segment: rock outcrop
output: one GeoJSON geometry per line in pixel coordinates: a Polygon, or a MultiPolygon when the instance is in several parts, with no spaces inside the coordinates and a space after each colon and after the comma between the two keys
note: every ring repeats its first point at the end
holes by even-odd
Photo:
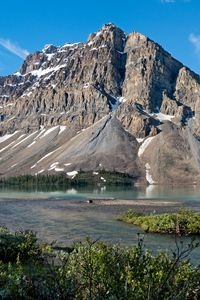
{"type": "Polygon", "coordinates": [[[151,183],[179,183],[186,182],[192,184],[200,181],[199,171],[200,110],[200,77],[177,61],[159,45],[138,32],[127,34],[113,24],[106,24],[96,33],[91,34],[86,43],[66,44],[62,48],[47,44],[41,52],[36,52],[28,56],[19,71],[12,75],[0,78],[0,113],[1,117],[0,128],[0,176],[7,176],[21,174],[33,174],[55,172],[70,172],[81,170],[97,170],[102,166],[106,169],[129,173],[136,179],[145,179],[151,183]],[[54,168],[50,165],[59,162],[54,168]]]}
{"type": "Polygon", "coordinates": [[[29,134],[22,134],[18,132],[10,136],[2,142],[1,154],[3,157],[3,161],[1,161],[1,168],[7,175],[16,175],[20,172],[25,173],[29,170],[29,174],[36,175],[45,172],[49,174],[57,172],[63,172],[67,173],[80,171],[80,169],[84,171],[108,169],[112,171],[127,172],[137,179],[144,175],[141,163],[137,155],[139,147],[137,140],[133,136],[123,129],[122,125],[115,117],[108,115],[86,129],[79,132],[72,138],[69,137],[67,127],[63,126],[56,126],[46,130],[43,129],[29,134]]]}

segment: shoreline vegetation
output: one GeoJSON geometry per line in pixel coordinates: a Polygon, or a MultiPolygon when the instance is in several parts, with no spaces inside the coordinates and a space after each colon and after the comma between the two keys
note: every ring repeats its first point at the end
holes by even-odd
{"type": "Polygon", "coordinates": [[[87,299],[95,300],[100,299],[108,300],[113,299],[125,300],[123,299],[147,299],[151,300],[158,299],[189,299],[187,300],[199,299],[200,295],[200,267],[191,265],[189,258],[191,252],[200,245],[192,239],[188,245],[176,244],[176,250],[170,254],[162,252],[155,255],[145,249],[143,241],[138,234],[138,242],[136,246],[130,247],[123,247],[119,245],[109,244],[98,240],[94,241],[87,239],[82,242],[75,243],[72,248],[55,246],[54,244],[45,244],[39,243],[35,234],[30,231],[24,231],[12,232],[7,229],[0,227],[0,295],[1,299],[36,299],[42,300],[87,299]]]}
{"type": "Polygon", "coordinates": [[[62,173],[53,175],[52,174],[42,175],[41,174],[35,175],[23,175],[1,178],[0,179],[0,186],[14,186],[18,185],[28,187],[47,185],[56,186],[63,186],[67,187],[78,186],[101,185],[99,186],[108,185],[112,185],[117,186],[115,185],[133,186],[135,178],[126,173],[122,173],[114,171],[100,170],[96,172],[87,172],[81,171],[74,177],[69,177],[62,173]]]}
{"type": "Polygon", "coordinates": [[[157,233],[171,234],[184,235],[200,235],[200,212],[194,212],[188,209],[183,208],[178,211],[179,212],[173,213],[150,214],[145,214],[137,212],[133,209],[130,209],[117,220],[121,221],[138,226],[146,232],[157,233]]]}

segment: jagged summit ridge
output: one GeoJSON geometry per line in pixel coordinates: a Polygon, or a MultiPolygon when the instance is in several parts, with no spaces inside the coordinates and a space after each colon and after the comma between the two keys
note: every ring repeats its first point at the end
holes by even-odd
{"type": "MultiPolygon", "coordinates": [[[[168,122],[173,125],[168,129],[174,131],[177,125],[176,133],[180,138],[188,140],[188,146],[192,149],[190,141],[193,139],[188,137],[184,128],[190,128],[190,134],[196,139],[200,139],[200,113],[200,80],[198,75],[194,73],[175,59],[159,45],[138,32],[128,34],[113,24],[106,24],[98,31],[90,35],[85,43],[64,44],[63,46],[46,45],[42,50],[29,55],[18,72],[12,75],[0,78],[0,112],[1,118],[0,135],[11,134],[17,131],[28,135],[43,130],[49,130],[57,126],[65,128],[66,132],[65,138],[72,139],[79,132],[94,125],[104,118],[111,115],[118,119],[123,129],[131,136],[140,140],[163,136],[163,139],[157,139],[161,144],[166,136],[163,132],[163,127],[168,122]],[[184,136],[180,133],[184,131],[184,136]]],[[[152,162],[147,161],[146,156],[141,155],[138,161],[142,161],[145,174],[145,165],[148,164],[148,175],[152,162]]],[[[158,171],[153,170],[156,183],[162,177],[158,171]]],[[[10,146],[4,142],[0,146],[9,150],[10,146]]],[[[128,163],[125,163],[124,171],[129,172],[128,163]]],[[[167,150],[160,159],[166,158],[167,150]]],[[[40,143],[37,138],[34,144],[40,143]]],[[[43,154],[37,156],[38,161],[43,154]]],[[[115,127],[117,122],[111,122],[115,127]]],[[[108,140],[107,147],[111,147],[108,140]]],[[[51,149],[45,150],[48,154],[51,149]]],[[[120,135],[119,130],[115,134],[120,135]]],[[[153,162],[156,157],[152,156],[153,162]]],[[[55,140],[55,145],[59,142],[55,140]]]]}

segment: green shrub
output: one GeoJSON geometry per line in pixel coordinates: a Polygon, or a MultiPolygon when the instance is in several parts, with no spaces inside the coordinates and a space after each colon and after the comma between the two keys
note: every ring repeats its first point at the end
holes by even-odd
{"type": "Polygon", "coordinates": [[[6,228],[0,228],[0,259],[4,262],[15,262],[17,257],[21,260],[25,260],[29,258],[33,258],[38,256],[41,252],[40,246],[37,242],[37,239],[35,234],[31,231],[23,231],[11,232],[6,228]]]}
{"type": "Polygon", "coordinates": [[[132,224],[139,226],[144,230],[150,232],[166,233],[187,234],[200,234],[200,213],[196,213],[185,209],[181,209],[178,213],[174,214],[147,215],[140,215],[136,213],[132,210],[130,210],[119,219],[123,221],[132,224]]]}
{"type": "MultiPolygon", "coordinates": [[[[160,299],[186,299],[191,300],[200,298],[200,268],[191,266],[187,258],[190,253],[198,245],[193,241],[182,250],[178,249],[171,257],[165,253],[161,253],[154,255],[144,249],[143,241],[139,238],[138,245],[131,248],[108,244],[100,241],[92,241],[88,239],[84,242],[76,243],[70,251],[55,251],[52,253],[52,248],[47,246],[45,248],[46,255],[44,256],[41,251],[35,252],[35,236],[33,237],[34,242],[27,242],[28,246],[25,247],[27,255],[20,259],[21,252],[15,251],[16,256],[11,255],[13,262],[7,263],[7,258],[0,263],[0,299],[8,299],[67,300],[77,299],[86,300],[90,299],[93,300],[124,300],[147,299],[151,300],[160,299]],[[29,254],[37,255],[36,259],[30,260],[29,254]]],[[[19,245],[16,239],[16,246],[14,241],[10,240],[13,247],[19,250],[19,245]]],[[[10,232],[6,229],[2,229],[4,235],[10,232]]],[[[8,240],[7,244],[8,252],[10,248],[8,240]]],[[[27,240],[33,240],[31,235],[27,240]]]]}

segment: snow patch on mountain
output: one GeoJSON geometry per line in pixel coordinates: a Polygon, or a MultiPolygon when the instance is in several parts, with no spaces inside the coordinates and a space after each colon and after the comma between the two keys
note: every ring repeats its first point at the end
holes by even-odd
{"type": "Polygon", "coordinates": [[[162,122],[163,121],[173,121],[171,120],[175,117],[172,115],[170,115],[164,114],[160,112],[158,113],[151,113],[150,116],[154,117],[160,121],[162,122]]]}
{"type": "Polygon", "coordinates": [[[156,183],[153,179],[151,174],[150,173],[150,168],[151,170],[149,163],[147,163],[145,164],[146,172],[146,178],[147,182],[151,185],[156,183]]]}
{"type": "Polygon", "coordinates": [[[46,158],[53,154],[53,153],[57,151],[57,149],[53,151],[46,154],[46,155],[36,162],[36,164],[38,164],[46,158]]]}
{"type": "Polygon", "coordinates": [[[138,151],[138,156],[141,157],[145,151],[146,149],[153,140],[155,137],[155,136],[151,137],[150,137],[146,139],[145,140],[140,147],[138,151]]]}
{"type": "Polygon", "coordinates": [[[70,171],[72,172],[67,172],[66,174],[73,179],[78,173],[78,171],[70,171]]]}
{"type": "Polygon", "coordinates": [[[45,137],[46,136],[59,127],[59,126],[60,125],[56,126],[50,128],[46,130],[44,134],[40,136],[40,139],[45,137]]]}
{"type": "Polygon", "coordinates": [[[28,74],[30,74],[34,76],[40,77],[44,76],[49,73],[55,72],[67,66],[65,65],[67,64],[61,64],[63,65],[58,65],[54,67],[43,69],[41,67],[40,69],[29,72],[28,74]]]}
{"type": "Polygon", "coordinates": [[[15,134],[19,132],[20,131],[15,131],[15,132],[11,134],[7,134],[1,137],[0,138],[0,143],[1,143],[7,140],[8,139],[9,139],[15,135],[15,134]]]}
{"type": "Polygon", "coordinates": [[[116,110],[121,103],[124,103],[128,100],[124,97],[118,96],[120,97],[115,98],[113,97],[115,101],[114,104],[111,100],[110,102],[111,110],[112,112],[116,110]]]}

